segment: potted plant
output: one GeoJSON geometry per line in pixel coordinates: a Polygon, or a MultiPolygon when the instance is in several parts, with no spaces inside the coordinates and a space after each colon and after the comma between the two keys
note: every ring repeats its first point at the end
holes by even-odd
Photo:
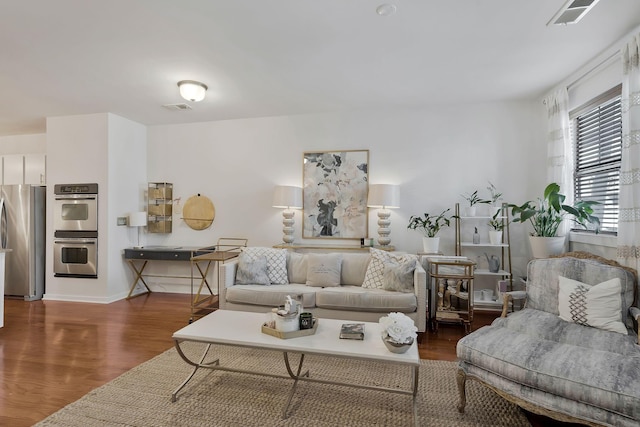
{"type": "Polygon", "coordinates": [[[450,209],[446,209],[437,216],[424,213],[423,216],[411,216],[407,228],[420,231],[423,235],[423,250],[427,253],[437,253],[439,246],[439,238],[437,235],[440,229],[446,226],[450,226],[450,221],[451,217],[447,217],[446,214],[450,209]]]}
{"type": "Polygon", "coordinates": [[[392,312],[378,319],[382,329],[382,340],[389,350],[394,353],[404,353],[410,348],[417,336],[417,328],[411,318],[404,314],[399,312],[392,312]]]}
{"type": "Polygon", "coordinates": [[[488,201],[494,209],[494,211],[500,211],[502,207],[500,203],[498,203],[502,198],[502,193],[498,192],[498,191],[494,184],[489,181],[488,182],[487,190],[489,191],[490,195],[491,196],[489,201],[488,201]]]}
{"type": "Polygon", "coordinates": [[[501,216],[501,210],[497,210],[488,222],[490,228],[489,232],[489,236],[490,244],[498,244],[502,243],[502,237],[504,229],[507,224],[506,219],[501,216]]]}
{"type": "Polygon", "coordinates": [[[468,216],[476,216],[476,206],[474,205],[481,204],[487,204],[491,201],[482,199],[478,196],[478,192],[477,190],[470,194],[466,194],[466,193],[461,195],[464,199],[468,201],[469,205],[468,210],[468,216]]]}
{"type": "Polygon", "coordinates": [[[556,183],[551,183],[545,188],[542,199],[538,199],[537,204],[530,200],[519,206],[511,204],[513,222],[530,222],[534,230],[530,237],[534,258],[543,258],[563,252],[565,236],[557,236],[558,228],[568,214],[574,222],[587,229],[588,224],[596,224],[595,233],[599,231],[599,218],[593,215],[593,206],[601,202],[580,200],[572,206],[563,204],[566,196],[560,193],[560,186],[556,183]]]}

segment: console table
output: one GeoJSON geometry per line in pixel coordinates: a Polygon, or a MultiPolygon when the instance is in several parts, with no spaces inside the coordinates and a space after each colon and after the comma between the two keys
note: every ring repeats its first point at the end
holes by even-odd
{"type": "MultiPolygon", "coordinates": [[[[203,254],[215,250],[215,246],[203,248],[199,247],[171,246],[150,246],[141,248],[128,248],[124,249],[124,256],[133,271],[135,276],[130,289],[127,299],[130,299],[138,283],[141,282],[147,290],[133,296],[141,295],[152,292],[142,276],[153,277],[184,278],[188,279],[193,277],[193,273],[189,276],[155,275],[143,273],[146,267],[150,261],[191,261],[192,257],[203,254]]],[[[202,281],[208,285],[205,274],[199,269],[202,281]]]]}

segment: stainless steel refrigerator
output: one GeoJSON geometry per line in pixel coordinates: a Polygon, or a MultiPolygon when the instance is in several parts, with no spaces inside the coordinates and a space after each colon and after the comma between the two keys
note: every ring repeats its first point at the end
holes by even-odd
{"type": "Polygon", "coordinates": [[[0,187],[0,244],[2,248],[12,250],[6,254],[5,275],[5,296],[23,297],[27,301],[41,299],[44,293],[45,273],[45,214],[46,192],[45,187],[28,185],[8,185],[0,187]]]}

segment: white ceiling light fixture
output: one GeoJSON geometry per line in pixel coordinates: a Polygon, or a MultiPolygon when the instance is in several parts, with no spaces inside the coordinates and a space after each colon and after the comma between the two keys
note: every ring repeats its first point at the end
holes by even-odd
{"type": "Polygon", "coordinates": [[[597,4],[599,0],[567,0],[565,4],[560,9],[551,19],[547,24],[547,26],[554,25],[561,25],[574,24],[578,22],[597,4]]]}
{"type": "Polygon", "coordinates": [[[390,15],[396,14],[395,13],[397,9],[396,5],[392,4],[382,4],[376,8],[376,13],[381,16],[392,16],[390,15]]]}
{"type": "Polygon", "coordinates": [[[204,99],[206,92],[208,88],[205,84],[197,81],[191,80],[184,80],[177,83],[180,91],[180,95],[185,99],[194,102],[198,102],[204,99]]]}

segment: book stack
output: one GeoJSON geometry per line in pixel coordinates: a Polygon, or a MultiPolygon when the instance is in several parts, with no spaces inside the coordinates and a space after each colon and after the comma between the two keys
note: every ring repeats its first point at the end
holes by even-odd
{"type": "Polygon", "coordinates": [[[342,324],[340,334],[340,339],[345,339],[364,340],[364,323],[346,323],[342,324]]]}

